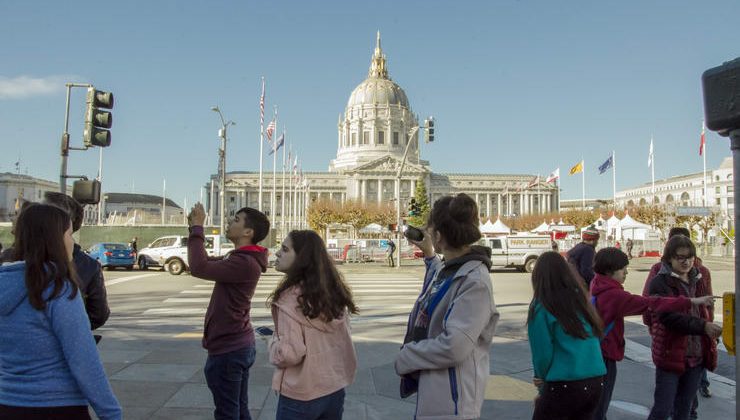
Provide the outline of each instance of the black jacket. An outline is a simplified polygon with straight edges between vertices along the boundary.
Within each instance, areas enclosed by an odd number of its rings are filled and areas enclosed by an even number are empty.
[[[94,330],[105,324],[110,315],[110,311],[107,300],[107,296],[102,269],[99,263],[81,250],[80,245],[74,244],[73,260],[80,283],[80,288],[85,305],[86,311],[91,324],[91,329]]]

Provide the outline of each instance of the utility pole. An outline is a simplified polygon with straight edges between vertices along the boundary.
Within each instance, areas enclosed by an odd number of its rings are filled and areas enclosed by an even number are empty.
[[[227,126],[237,124],[230,120],[226,122],[218,106],[216,106],[211,108],[211,110],[218,113],[222,122],[222,126],[218,133],[220,138],[219,157],[218,169],[219,173],[219,234],[223,235],[225,231],[225,176],[226,154]]]

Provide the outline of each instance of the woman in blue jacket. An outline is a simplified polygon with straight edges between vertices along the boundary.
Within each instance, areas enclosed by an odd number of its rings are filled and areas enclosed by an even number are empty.
[[[534,382],[541,392],[535,403],[533,419],[550,419],[591,420],[597,407],[604,385],[603,380],[606,370],[601,351],[599,338],[602,334],[602,323],[593,306],[589,303],[584,285],[576,277],[563,257],[556,252],[546,252],[539,257],[532,274],[532,281],[534,293],[528,316],[528,331],[534,371]]]
[[[74,246],[71,220],[66,212],[54,206],[39,204],[33,204],[21,211],[16,223],[13,262],[3,264],[0,268],[0,324],[0,355],[0,419],[89,419],[88,404],[92,406],[100,420],[122,419],[121,407],[113,394],[99,357],[71,262]]]

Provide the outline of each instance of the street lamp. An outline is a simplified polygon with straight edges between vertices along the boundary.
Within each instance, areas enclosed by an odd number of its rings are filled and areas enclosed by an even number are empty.
[[[222,126],[218,133],[220,139],[219,158],[218,168],[219,174],[219,234],[223,235],[225,231],[225,175],[226,151],[227,127],[236,123],[230,120],[226,122],[218,106],[213,106],[211,110],[218,113],[222,123]]]
[[[410,146],[413,143],[415,136],[420,129],[426,130],[428,134],[427,139],[428,142],[434,140],[434,117],[430,117],[425,121],[423,126],[415,126],[410,128],[408,132],[409,140],[406,145],[404,153],[396,175],[396,205],[397,237],[398,245],[396,249],[397,256],[396,261],[396,268],[400,268],[401,264],[401,247],[403,236],[401,229],[403,222],[401,215],[401,182],[403,169],[406,161]],[[416,138],[418,151],[418,135]]]

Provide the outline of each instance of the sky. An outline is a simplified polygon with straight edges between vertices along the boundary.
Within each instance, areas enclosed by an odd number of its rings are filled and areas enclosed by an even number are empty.
[[[278,107],[278,127],[298,154],[304,171],[325,171],[337,148],[337,122],[353,89],[365,79],[379,29],[390,77],[406,91],[415,114],[436,117],[436,141],[421,148],[435,173],[547,174],[559,167],[563,200],[582,197],[582,175],[568,176],[568,168],[585,159],[585,197],[612,197],[612,172],[600,176],[597,167],[615,151],[617,191],[651,181],[647,160],[651,136],[654,142],[656,179],[703,170],[698,150],[703,114],[701,72],[740,56],[740,29],[725,18],[740,15],[740,2],[721,0],[708,3],[689,1],[447,1],[377,0],[370,2],[333,1],[183,1],[171,0],[114,2],[7,0],[0,2],[0,168],[0,172],[16,172],[16,161],[21,173],[58,182],[67,82],[88,83],[114,94],[112,145],[103,150],[103,191],[161,194],[166,179],[166,195],[181,205],[199,200],[202,188],[217,169],[220,118],[210,107],[219,106],[225,118],[237,123],[228,130],[227,171],[257,171],[259,167],[259,102],[261,77],[265,76],[267,113]],[[98,176],[99,149],[70,152],[68,174]],[[72,89],[69,130],[73,146],[81,147],[85,89]],[[707,131],[707,169],[715,168],[731,153],[727,139]],[[264,158],[265,172],[272,171],[272,158]]]

